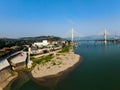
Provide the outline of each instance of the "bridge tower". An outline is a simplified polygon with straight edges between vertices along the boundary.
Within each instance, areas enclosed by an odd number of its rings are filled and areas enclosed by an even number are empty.
[[[107,39],[107,32],[105,28],[104,35],[104,44],[108,43],[107,42],[106,37]]]
[[[73,52],[74,40],[74,29],[72,27],[71,36],[72,46],[72,50]]]
[[[72,31],[71,35],[72,33],[72,38],[71,39],[73,44],[74,38],[74,29],[72,27]]]

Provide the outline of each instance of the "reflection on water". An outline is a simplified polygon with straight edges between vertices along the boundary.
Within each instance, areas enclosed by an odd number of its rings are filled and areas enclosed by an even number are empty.
[[[116,44],[108,43],[107,44],[105,47],[102,43],[98,43],[90,42],[88,43],[84,42],[80,42],[74,49],[75,53],[79,54],[82,56],[83,60],[83,62],[76,68],[64,78],[64,79],[57,83],[57,85],[53,88],[51,89],[56,90],[120,90],[120,54],[120,44]],[[50,90],[50,88],[44,87],[37,84],[33,81],[32,80],[28,80],[28,81],[20,86],[18,90]],[[17,82],[12,84],[13,86],[17,84]],[[11,90],[16,90],[12,88]]]

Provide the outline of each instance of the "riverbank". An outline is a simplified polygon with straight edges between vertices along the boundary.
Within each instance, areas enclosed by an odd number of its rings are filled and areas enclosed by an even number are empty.
[[[42,63],[35,66],[33,70],[31,72],[33,77],[37,79],[37,78],[48,77],[46,76],[57,75],[59,73],[68,69],[75,66],[79,61],[80,63],[80,55],[74,54],[74,52],[70,51],[71,52],[63,53],[59,53],[55,55],[57,56],[54,56],[54,58],[48,62],[47,62],[43,64]]]
[[[33,79],[34,81],[39,83],[39,81],[41,82],[42,80],[43,84],[47,84],[46,83],[50,85],[49,83],[54,83],[55,80],[55,84],[60,78],[61,80],[61,76],[64,77],[66,73],[73,69],[80,61],[81,63],[80,55],[74,54],[71,49],[69,50],[68,51],[68,47],[66,48],[56,52],[53,54],[52,55],[52,56],[45,58],[44,59],[46,60],[42,60],[45,62],[40,62],[39,65],[37,61],[37,64],[33,67],[31,72],[29,71],[27,71],[31,74],[27,76],[30,78],[28,79]],[[1,87],[0,90],[3,90],[4,88],[6,86],[12,87],[11,86],[12,84],[10,83],[13,83],[15,78],[17,77],[15,76],[11,78],[10,78],[5,81],[3,81],[5,85],[4,84],[4,87],[3,87],[0,86]],[[49,59],[51,58],[51,60],[47,60]]]

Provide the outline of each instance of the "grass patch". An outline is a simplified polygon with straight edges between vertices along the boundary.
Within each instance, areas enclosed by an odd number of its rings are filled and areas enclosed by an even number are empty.
[[[16,75],[16,72],[12,71],[11,70],[11,75],[14,76]]]
[[[37,64],[48,62],[54,57],[51,55],[50,55],[43,57],[43,58],[31,60],[33,61],[33,66],[35,66]]]
[[[67,45],[69,46],[64,46],[66,47],[62,48],[62,50],[57,53],[62,53],[69,52],[71,48],[71,45]]]
[[[61,57],[57,57],[56,59],[61,59]]]
[[[35,58],[32,56],[30,56],[30,60],[34,60]]]

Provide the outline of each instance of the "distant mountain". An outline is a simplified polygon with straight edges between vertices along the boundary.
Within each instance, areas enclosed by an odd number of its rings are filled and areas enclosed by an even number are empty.
[[[47,40],[60,40],[62,38],[55,36],[39,36],[35,37],[23,37],[18,39],[23,40],[33,40],[37,41],[38,39],[38,41]]]

